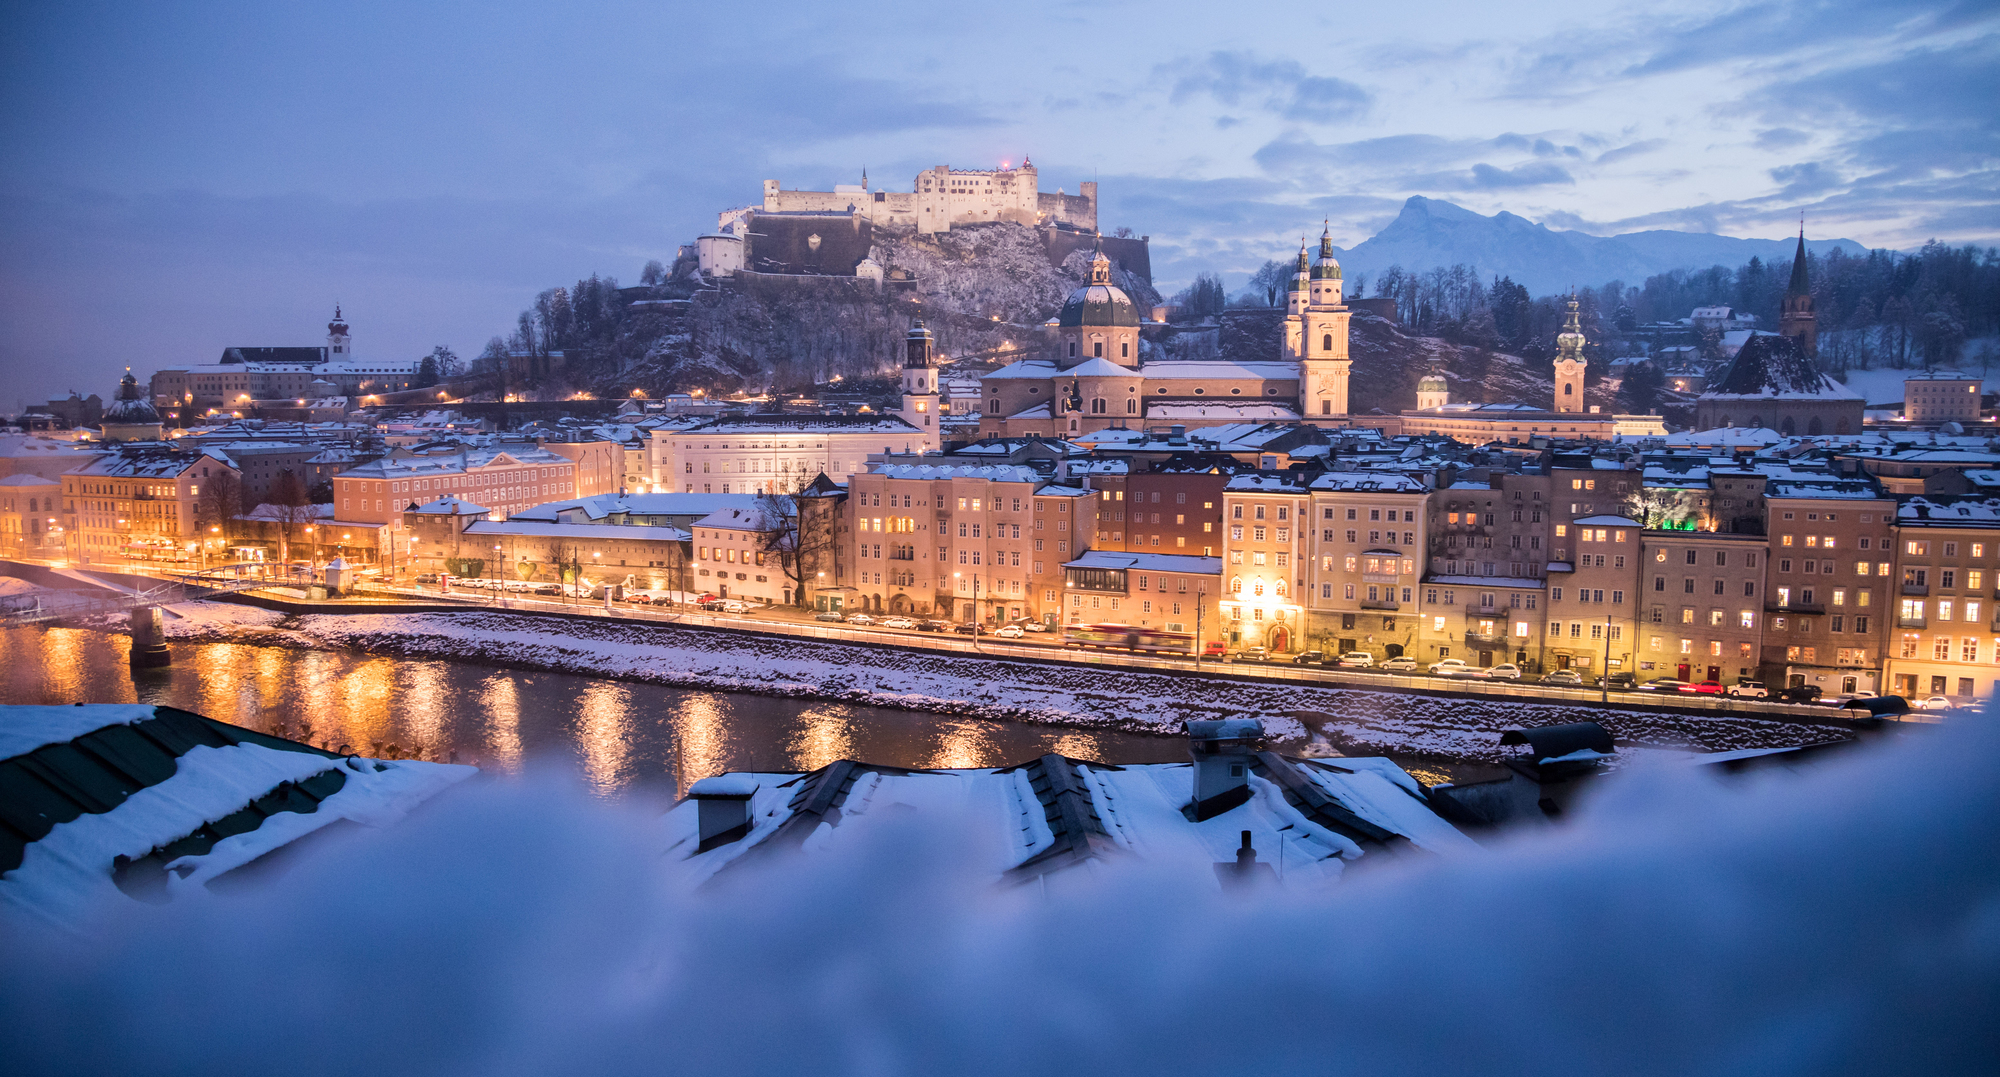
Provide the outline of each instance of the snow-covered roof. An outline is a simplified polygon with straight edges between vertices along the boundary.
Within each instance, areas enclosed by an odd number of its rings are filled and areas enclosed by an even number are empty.
[[[1234,475],[1225,486],[1225,493],[1303,494],[1307,491],[1300,476],[1292,474],[1277,475],[1258,473]]]
[[[1324,491],[1411,494],[1428,493],[1428,487],[1420,480],[1404,474],[1380,471],[1327,472],[1312,481],[1311,490]]]
[[[1231,419],[1238,421],[1257,420],[1297,421],[1300,417],[1296,410],[1278,404],[1252,400],[1240,402],[1193,403],[1184,401],[1152,404],[1147,409],[1147,417],[1152,420]]]
[[[0,726],[0,760],[18,760],[54,780],[0,784],[0,809],[10,821],[27,821],[19,851],[0,851],[0,904],[47,924],[78,924],[104,903],[131,900],[163,901],[203,892],[210,881],[335,823],[356,829],[386,826],[415,804],[476,773],[470,766],[348,757],[215,721],[175,708],[146,705],[8,706]],[[117,760],[114,770],[95,759]]]
[[[701,846],[700,802],[690,796],[666,814],[667,855],[688,865],[690,883],[703,881],[738,864],[782,871],[828,858],[864,855],[886,826],[947,828],[952,849],[1001,883],[1020,884],[1106,858],[1137,857],[1215,879],[1210,865],[1234,862],[1245,831],[1265,864],[1284,856],[1288,883],[1334,883],[1350,861],[1380,855],[1403,840],[1431,854],[1474,853],[1478,846],[1430,809],[1419,784],[1400,767],[1383,758],[1296,759],[1261,751],[1243,756],[1250,794],[1245,802],[1197,823],[1181,810],[1192,799],[1194,771],[1184,763],[1115,766],[1050,754],[1017,766],[994,769],[911,770],[840,760],[809,774],[746,773],[757,787],[747,806],[748,831],[740,839]],[[786,860],[770,854],[794,850],[803,857]]]
[[[749,415],[715,418],[673,433],[682,435],[815,433],[830,434],[887,433],[896,434],[920,433],[920,429],[899,416],[886,413],[863,415],[800,415],[776,413],[760,413]]]
[[[1580,518],[1574,521],[1577,525],[1596,526],[1606,526],[1635,527],[1641,526],[1638,522],[1622,516],[1605,514]]]
[[[980,381],[1022,379],[1052,379],[1062,372],[1049,360],[1031,359],[1016,362],[983,375]]]
[[[686,530],[669,526],[630,524],[564,523],[542,520],[524,520],[516,516],[503,521],[479,520],[466,527],[466,534],[504,536],[611,540],[645,542],[686,541],[693,536]]]
[[[0,487],[25,487],[48,486],[61,486],[60,481],[33,474],[18,474],[0,479]]]
[[[870,464],[870,473],[893,479],[930,481],[966,478],[1002,482],[1036,483],[1046,477],[1034,468],[1021,465],[989,464],[920,464]]]
[[[1085,377],[1115,377],[1139,379],[1143,377],[1141,371],[1135,368],[1122,366],[1103,357],[1093,357],[1084,362],[1061,371],[1059,376],[1080,378]]]
[[[1222,571],[1223,561],[1218,557],[1123,552],[1107,550],[1091,550],[1076,559],[1064,563],[1064,568],[1129,570],[1147,572],[1219,575]]]
[[[1897,522],[1899,526],[1973,527],[1990,528],[2000,524],[2000,498],[1981,495],[1959,496],[1915,496],[1902,501],[1897,507]]]
[[[1157,360],[1144,364],[1142,369],[1147,380],[1243,380],[1298,381],[1298,368],[1295,363],[1278,361],[1257,361],[1233,362],[1214,360]]]
[[[409,511],[429,515],[486,515],[492,510],[455,496],[445,496],[421,505]]]
[[[760,504],[746,508],[731,508],[718,511],[695,522],[695,527],[723,530],[757,532],[761,533],[776,530],[782,526],[782,521]]]
[[[727,508],[749,508],[757,503],[760,495],[681,492],[607,494],[542,503],[512,515],[513,520],[533,519],[553,522],[565,516],[592,522],[616,514],[631,516],[667,516],[699,518]]]
[[[146,444],[120,447],[97,457],[84,466],[74,469],[69,473],[89,477],[176,478],[206,458],[233,469],[237,466],[225,453],[206,449],[195,452],[184,452],[169,447]]]

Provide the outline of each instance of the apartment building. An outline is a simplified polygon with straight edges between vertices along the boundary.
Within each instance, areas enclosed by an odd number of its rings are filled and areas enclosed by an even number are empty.
[[[1482,668],[1509,661],[1531,674],[1540,672],[1544,664],[1542,611],[1547,598],[1543,579],[1474,576],[1435,575],[1425,578],[1417,625],[1417,649],[1408,652],[1425,664],[1454,657]]]
[[[1092,550],[1064,565],[1064,590],[1069,624],[1122,625],[1193,637],[1193,651],[1218,634],[1223,582],[1223,558],[1100,550]]]
[[[1766,539],[1760,535],[1704,530],[1648,529],[1619,540],[1620,526],[1603,527],[1600,521],[1579,520],[1571,536],[1579,558],[1588,557],[1615,576],[1617,584],[1630,585],[1635,574],[1644,598],[1635,603],[1602,602],[1593,583],[1589,605],[1550,597],[1552,611],[1583,612],[1607,618],[1611,660],[1626,659],[1610,671],[1631,670],[1634,656],[1641,679],[1666,677],[1697,682],[1713,681],[1726,685],[1758,677],[1766,616],[1774,622],[1803,615],[1800,609],[1771,613],[1764,593]],[[1617,572],[1617,560],[1638,545],[1638,572]],[[1635,647],[1626,617],[1645,608]],[[1587,581],[1579,564],[1575,598]],[[1611,549],[1609,569],[1601,564]]]
[[[775,507],[783,503],[772,501],[744,507],[724,508],[696,522],[692,530],[693,560],[692,589],[730,598],[766,604],[791,604],[795,597],[795,585],[782,564],[785,542],[792,532]]]
[[[1634,633],[1637,626],[1636,580],[1641,553],[1641,525],[1630,517],[1602,514],[1573,518],[1571,522],[1553,524],[1551,540],[1553,559],[1548,566],[1546,635],[1542,667],[1550,669],[1572,668],[1593,675],[1631,671],[1635,660]]]
[[[1425,511],[1430,526],[1425,547],[1429,556],[1418,619],[1419,657],[1428,662],[1453,657],[1483,665],[1512,661],[1530,675],[1544,671],[1543,637],[1552,534],[1556,514],[1550,501],[1551,477],[1535,470],[1518,473],[1491,473],[1482,480],[1464,479],[1430,495]]]
[[[821,473],[840,484],[866,469],[870,454],[911,452],[924,448],[925,432],[898,416],[875,414],[849,416],[825,415],[757,414],[717,418],[682,428],[663,427],[652,432],[653,483],[658,489],[708,493],[790,493],[803,488]]]
[[[1064,482],[1028,465],[941,462],[934,464],[878,463],[851,478],[840,535],[849,579],[822,594],[826,607],[894,614],[921,614],[996,624],[1024,618],[1056,623],[1063,618],[1064,564],[1090,548],[1103,493]]]
[[[26,473],[0,478],[0,556],[48,557],[61,555],[63,529],[58,505],[62,484],[59,480]]]
[[[1309,543],[1300,575],[1312,645],[1333,652],[1366,651],[1382,659],[1413,652],[1417,645],[1417,586],[1424,568],[1424,550],[1432,527],[1424,506],[1430,489],[1420,480],[1388,471],[1334,471],[1312,478],[1300,534]],[[1230,536],[1234,540],[1236,520],[1231,509]]]
[[[1308,631],[1300,592],[1305,588],[1307,567],[1302,560],[1305,542],[1301,533],[1310,497],[1303,475],[1293,472],[1257,473],[1235,475],[1224,485],[1223,594],[1221,608],[1223,639],[1233,645],[1266,647],[1275,654],[1304,649],[1304,633]]]
[[[1884,677],[1892,692],[1915,700],[1941,694],[1965,702],[1991,695],[2000,666],[2000,616],[1996,616],[1996,603],[2000,603],[2000,498],[1970,495],[1957,497],[1909,497],[1898,505],[1894,522],[1893,577],[1898,605],[1886,648]]]
[[[1169,464],[1131,475],[1127,482],[1130,500],[1124,548],[1128,551],[1220,558],[1223,550],[1224,490],[1233,473],[1215,465],[1184,469]]]
[[[203,491],[224,475],[237,480],[239,471],[227,457],[212,451],[184,452],[168,446],[126,445],[100,456],[86,465],[62,476],[67,555],[79,564],[104,564],[134,559],[179,562],[198,561],[203,552],[216,552],[221,540],[221,514],[240,511],[240,504],[220,504],[213,492],[204,500]]]
[[[569,461],[573,466],[574,497],[586,497],[615,493],[626,488],[627,467],[625,447],[618,442],[606,440],[579,440],[575,441],[542,441],[539,446],[544,450]]]
[[[1890,612],[1893,564],[1891,531],[1897,505],[1870,477],[1787,476],[1772,480],[1764,491],[1770,530],[1765,589],[1768,622],[1763,642],[1764,678],[1775,686],[1817,686],[1826,697],[1863,690],[1879,691],[1885,615]]]
[[[425,503],[447,495],[484,505],[501,518],[553,500],[579,497],[574,462],[528,443],[497,447],[469,447],[452,443],[394,451],[379,459],[356,466],[333,477],[335,515],[338,522],[363,527],[399,527],[403,512],[411,503]]]

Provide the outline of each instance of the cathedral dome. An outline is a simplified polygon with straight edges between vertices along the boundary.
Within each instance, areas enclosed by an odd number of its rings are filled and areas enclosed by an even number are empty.
[[[1110,261],[1099,249],[1091,263],[1090,283],[1072,292],[1056,318],[1059,327],[1118,326],[1137,327],[1140,323],[1138,310],[1127,294],[1110,282]]]
[[[1342,280],[1342,269],[1335,257],[1330,232],[1330,223],[1323,233],[1320,246],[1318,259],[1311,269],[1311,278],[1315,280]]]
[[[1421,378],[1417,386],[1418,392],[1448,392],[1448,384],[1445,378],[1440,374],[1432,373]]]
[[[105,409],[100,421],[105,424],[128,425],[153,425],[161,422],[154,407],[141,397],[134,375],[128,370],[121,382],[119,397]]]

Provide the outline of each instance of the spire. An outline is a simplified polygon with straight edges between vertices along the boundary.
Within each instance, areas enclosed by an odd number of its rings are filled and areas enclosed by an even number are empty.
[[[1317,261],[1311,273],[1313,279],[1339,280],[1342,276],[1340,266],[1335,257],[1330,231],[1330,219],[1323,229]]]
[[[1559,349],[1558,361],[1584,362],[1582,349],[1586,341],[1580,327],[1579,304],[1573,289],[1568,299],[1564,328],[1557,338]]]
[[[1094,254],[1090,269],[1090,283],[1094,285],[1109,285],[1111,281],[1109,260],[1102,250],[1102,238],[1101,233],[1095,241]]]
[[[1803,236],[1803,219],[1802,217],[1797,247],[1789,284],[1786,293],[1788,297],[1805,295],[1810,293],[1807,253]]]

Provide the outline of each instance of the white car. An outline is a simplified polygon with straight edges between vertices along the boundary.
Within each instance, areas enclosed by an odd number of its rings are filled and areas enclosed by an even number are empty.
[[[1021,626],[1011,624],[1000,627],[991,634],[998,638],[1020,639],[1026,634]]]
[[[865,614],[854,614],[847,617],[847,623],[854,625],[872,626],[877,623],[873,618]]]
[[[1521,680],[1522,672],[1517,665],[1510,663],[1504,663],[1482,670],[1483,676],[1493,679],[1516,681]]]
[[[1949,710],[1954,708],[1955,704],[1945,696],[1939,695],[1933,695],[1917,703],[1916,708],[1924,710]]]
[[[718,605],[719,612],[732,613],[743,613],[748,612],[750,608],[748,604],[737,600],[724,600]]]
[[[1447,658],[1429,666],[1429,671],[1432,675],[1443,676],[1465,676],[1475,671],[1460,659]]]
[[[891,617],[882,622],[883,626],[898,629],[913,629],[918,625],[915,620],[904,617]]]
[[[1401,673],[1406,672],[1414,672],[1419,668],[1416,659],[1406,656],[1399,656],[1386,660],[1379,668],[1384,671]]]
[[[1051,629],[1046,623],[1038,621],[1027,621],[1021,623],[1021,627],[1030,632],[1043,633],[1049,632]]]
[[[1342,654],[1337,661],[1337,666],[1349,668],[1373,668],[1374,660],[1372,653],[1355,651]]]

